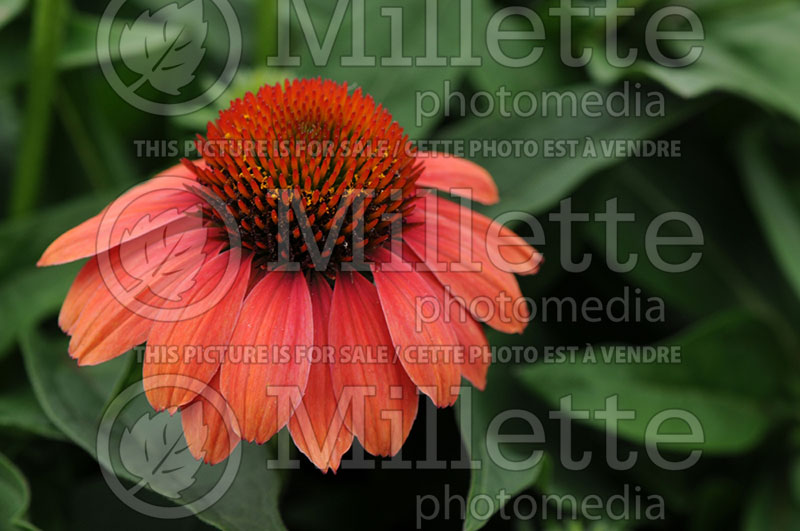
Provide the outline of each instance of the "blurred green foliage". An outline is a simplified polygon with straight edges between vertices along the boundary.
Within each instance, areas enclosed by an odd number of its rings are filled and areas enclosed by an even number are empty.
[[[339,59],[350,54],[352,21],[348,11],[327,65],[315,65],[292,12],[292,50],[301,56],[300,67],[267,68],[266,56],[275,52],[278,24],[275,0],[244,0],[233,3],[243,35],[243,59],[229,89],[210,106],[185,116],[166,117],[145,113],[129,105],[112,90],[97,64],[96,35],[104,4],[78,0],[3,0],[0,6],[0,168],[2,179],[0,238],[0,529],[178,528],[265,529],[411,529],[415,525],[416,495],[442,496],[443,485],[466,497],[527,492],[609,497],[630,483],[667,500],[664,522],[512,522],[500,517],[441,520],[435,528],[558,529],[800,529],[800,332],[800,174],[796,160],[800,137],[800,4],[789,0],[702,0],[679,2],[697,11],[705,31],[700,60],[686,68],[664,68],[643,53],[647,18],[670,1],[625,0],[637,15],[621,19],[620,42],[641,52],[630,68],[613,68],[604,59],[605,28],[592,17],[575,19],[575,47],[590,47],[594,57],[585,68],[566,67],[560,62],[558,21],[548,14],[549,0],[519,1],[542,16],[547,34],[541,59],[527,68],[507,68],[492,60],[484,36],[490,15],[513,1],[472,0],[473,51],[483,66],[389,67],[379,61],[392,53],[384,7],[404,6],[404,54],[415,58],[426,51],[425,1],[365,1],[367,53],[378,56],[378,67],[343,67]],[[460,429],[471,457],[486,463],[480,470],[345,471],[324,477],[304,461],[300,470],[280,473],[265,467],[274,447],[245,445],[241,471],[228,495],[198,518],[174,522],[150,520],[117,502],[103,482],[94,454],[97,423],[112,396],[141,377],[141,368],[130,354],[98,367],[77,369],[53,320],[78,265],[39,270],[33,265],[50,240],[100,210],[110,198],[177,161],[169,157],[137,157],[135,140],[191,140],[230,100],[265,83],[302,76],[324,76],[362,87],[388,108],[413,139],[465,140],[506,139],[664,139],[681,141],[680,158],[627,158],[616,153],[562,158],[475,156],[497,179],[502,203],[484,210],[493,215],[513,210],[534,213],[543,223],[547,241],[538,246],[547,260],[540,275],[520,280],[525,294],[537,300],[549,296],[611,299],[627,288],[665,301],[664,321],[624,323],[534,322],[521,337],[490,333],[493,345],[575,345],[598,350],[623,345],[680,345],[683,361],[677,365],[583,364],[493,366],[488,387],[455,410],[433,412],[440,424],[439,457],[461,458]],[[585,117],[475,115],[417,118],[419,91],[444,98],[447,86],[469,96],[480,91],[615,91],[628,82],[665,94],[665,116]],[[639,419],[619,424],[620,447],[641,454],[631,470],[613,471],[598,462],[577,473],[558,466],[559,426],[546,413],[570,392],[576,409],[601,410],[608,396],[617,395],[620,407],[638,410]],[[588,271],[577,274],[561,270],[558,257],[564,243],[548,217],[569,196],[576,212],[603,212],[608,200],[616,198],[620,211],[636,213],[636,221],[619,225],[619,257],[638,252],[641,262],[628,273],[614,273],[604,264],[607,234],[603,223],[576,223],[571,249],[576,256],[590,251],[595,259]],[[510,473],[487,462],[486,428],[493,415],[510,408],[531,411],[546,422],[545,460],[533,470]],[[643,433],[652,414],[667,408],[685,408],[700,418],[705,434],[700,462],[685,472],[666,472],[644,458]],[[699,220],[704,236],[701,264],[687,273],[667,274],[644,260],[646,225],[660,213],[682,211]],[[438,43],[441,56],[459,55],[460,0],[438,0]],[[229,44],[224,33],[211,28],[205,42],[209,57],[188,89],[196,90],[219,72]],[[587,419],[574,425],[575,450],[605,455],[603,423]],[[336,7],[335,1],[309,0],[305,3],[320,40]],[[425,458],[425,418],[420,418],[403,453],[409,459]],[[118,14],[125,21],[166,4],[151,0],[130,0]],[[680,57],[695,43],[673,41],[669,51]],[[507,55],[525,55],[527,48],[510,42]],[[685,456],[692,448],[674,447],[673,456]],[[524,29],[515,18],[503,29]]]

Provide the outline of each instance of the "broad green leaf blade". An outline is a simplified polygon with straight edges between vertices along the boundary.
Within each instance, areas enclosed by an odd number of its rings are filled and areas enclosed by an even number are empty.
[[[135,382],[136,397],[122,410],[111,435],[112,444],[119,444],[119,465],[112,454],[111,461],[115,472],[122,477],[156,492],[178,505],[183,500],[194,501],[216,486],[227,463],[215,466],[200,464],[190,456],[184,439],[179,415],[169,416],[167,412],[155,413],[146,399],[140,382]],[[239,530],[260,529],[281,531],[285,529],[278,511],[278,500],[282,481],[277,471],[267,468],[267,461],[274,458],[271,446],[242,443],[240,460],[232,485],[212,506],[197,515],[204,521],[223,530]],[[158,440],[165,436],[168,442],[163,452]]]
[[[27,329],[49,316],[57,313],[71,284],[75,277],[81,264],[70,264],[63,266],[48,268],[27,270],[11,278],[0,286],[0,320],[5,324],[0,330],[0,358],[6,353],[19,332]]]
[[[702,318],[737,304],[737,294],[744,292],[743,284],[738,283],[742,275],[726,256],[722,255],[710,227],[701,220],[696,221],[703,233],[702,246],[687,245],[659,248],[658,255],[671,264],[689,263],[693,253],[702,252],[702,257],[697,265],[685,272],[667,272],[655,265],[647,250],[648,231],[659,216],[674,212],[689,215],[693,220],[698,211],[684,204],[670,194],[683,183],[676,183],[673,168],[660,163],[626,163],[612,170],[612,174],[591,183],[588,194],[591,202],[590,212],[605,213],[615,202],[617,211],[635,218],[617,224],[615,240],[610,242],[606,224],[598,222],[585,223],[582,231],[598,252],[595,261],[605,259],[606,265],[611,258],[625,263],[635,254],[636,264],[623,274],[646,294],[662,298],[669,310],[673,308],[692,318]],[[669,222],[659,227],[658,236],[671,237],[687,237],[690,231],[684,222]],[[618,256],[608,256],[613,249]]]
[[[498,440],[493,429],[488,429],[493,421],[505,411],[518,409],[521,401],[515,400],[514,383],[507,371],[501,365],[490,369],[486,390],[482,392],[471,388],[470,402],[468,406],[463,397],[458,402],[458,418],[463,440],[471,460],[479,463],[479,468],[471,470],[470,489],[465,503],[468,508],[476,497],[488,496],[493,500],[498,500],[501,493],[507,494],[509,499],[534,485],[545,467],[547,458],[544,453],[532,467],[527,467],[521,470],[508,470],[492,456],[497,448],[504,459],[520,462],[532,455],[533,445],[522,450],[520,444],[509,445]],[[475,531],[484,527],[492,515],[482,520],[472,511],[467,510],[464,531]],[[494,506],[495,511],[500,510],[499,505]]]
[[[28,508],[30,497],[29,487],[26,480],[22,474],[6,456],[0,453],[0,528],[5,529],[32,529],[31,525],[24,521],[24,516]]]
[[[675,309],[687,320],[701,319],[734,307],[745,308],[774,325],[782,341],[791,349],[797,340],[792,323],[796,310],[796,299],[786,287],[779,270],[763,257],[768,251],[754,218],[747,216],[747,200],[738,187],[729,187],[730,179],[725,173],[714,173],[720,164],[701,147],[684,152],[680,159],[658,160],[629,160],[583,187],[580,196],[589,202],[588,212],[606,213],[609,200],[616,200],[618,212],[634,215],[635,219],[618,222],[616,230],[616,250],[609,243],[609,226],[602,222],[582,223],[581,232],[597,251],[594,262],[607,260],[615,250],[619,261],[626,261],[635,253],[637,262],[631,270],[623,273],[635,287],[643,289],[643,296],[661,298],[666,305],[666,317],[676,318]],[[679,244],[655,247],[652,237],[656,229],[659,236],[675,236],[683,238],[702,232],[702,245]],[[687,270],[668,272],[654,260],[663,260],[671,264],[691,264],[692,254],[700,252],[700,261]],[[699,142],[707,132],[700,130],[686,141]],[[730,212],[744,212],[733,217]]]
[[[250,443],[242,443],[242,459],[237,477],[230,490],[214,505],[198,516],[203,520],[223,530],[247,531],[253,529],[258,529],[282,531],[286,529],[280,517],[278,503],[281,487],[280,475],[275,471],[267,468],[267,461],[275,458],[268,444],[260,446]]]
[[[504,142],[514,140],[537,144],[539,152],[533,156],[498,156],[487,149],[479,149],[476,155],[466,157],[486,168],[496,180],[500,193],[500,203],[485,210],[492,215],[516,210],[534,213],[547,211],[579,186],[593,174],[624,159],[614,148],[616,141],[642,140],[657,137],[692,114],[700,106],[692,104],[676,105],[677,101],[672,99],[665,101],[665,116],[613,117],[605,113],[599,117],[589,117],[579,112],[575,117],[569,111],[557,112],[557,100],[549,99],[550,107],[546,116],[538,115],[533,118],[512,117],[472,118],[459,122],[440,133],[441,138],[458,142],[465,141],[468,147],[471,141]],[[552,141],[577,141],[574,155],[567,150],[561,155],[546,156],[545,144]],[[561,88],[575,95],[578,101],[592,90],[607,95],[609,90],[593,86],[574,86]],[[564,106],[567,110],[571,104],[567,102]],[[589,143],[596,149],[589,151]]]
[[[500,6],[491,0],[476,0],[472,2],[472,47],[475,51],[475,56],[480,58],[482,65],[466,69],[470,78],[481,89],[497,95],[501,90],[510,92],[509,101],[518,94],[554,88],[580,82],[584,78],[579,68],[565,68],[560,58],[560,47],[558,42],[559,22],[556,17],[550,16],[547,9],[533,8],[537,15],[542,19],[544,32],[547,38],[536,44],[541,47],[541,54],[532,64],[525,66],[514,65],[513,59],[525,58],[534,53],[529,40],[501,39],[500,51],[494,49],[490,51],[489,46],[495,47],[493,40],[496,36],[490,29],[489,23],[497,23],[498,19],[493,20],[500,13]],[[513,31],[531,32],[532,28],[531,22],[523,16],[511,16],[501,20],[500,32]],[[451,93],[458,88],[451,82]],[[456,111],[454,115],[458,116],[460,111]]]
[[[93,367],[79,367],[67,354],[67,341],[65,337],[48,337],[30,328],[20,336],[27,371],[37,397],[43,409],[53,423],[73,441],[95,458],[99,424],[107,406],[127,377],[132,358],[128,355]],[[215,504],[198,515],[204,521],[221,529],[232,530],[247,530],[255,528],[280,531],[284,529],[276,506],[281,482],[277,472],[267,469],[267,460],[271,458],[268,447],[243,445],[240,467],[230,488]],[[142,392],[122,414],[115,428],[117,436],[133,428],[143,415],[155,415]],[[192,483],[183,494],[189,499],[195,499],[191,495],[207,487],[219,474],[219,467],[200,465]],[[173,491],[172,478],[167,478],[167,482],[160,484],[156,481],[147,487],[161,494]],[[125,480],[135,484],[142,479],[123,466],[113,468]],[[148,439],[147,435],[129,440],[129,451],[136,452],[135,446]],[[176,415],[169,421],[180,423],[180,418]]]
[[[103,196],[101,197],[85,197],[52,207],[26,218],[6,221],[0,225],[0,274],[5,276],[20,266],[28,268],[34,265],[48,245],[64,232],[100,212],[113,196]]]
[[[770,247],[787,280],[798,297],[800,297],[800,207],[793,199],[793,194],[779,173],[766,148],[763,131],[752,129],[744,134],[740,141],[738,152],[739,163],[748,197],[761,224],[761,228]]]
[[[687,98],[699,97],[715,90],[723,90],[757,102],[768,108],[776,109],[800,121],[800,100],[796,97],[800,90],[800,74],[797,69],[787,66],[795,63],[800,50],[800,40],[796,38],[800,23],[800,7],[794,2],[760,2],[754,5],[734,5],[730,1],[706,12],[701,11],[699,15],[705,31],[705,37],[702,41],[666,42],[675,57],[683,57],[691,46],[702,45],[702,54],[696,62],[684,68],[670,68],[650,61],[640,60],[628,69],[611,68],[603,59],[602,50],[596,50],[594,59],[589,65],[591,71],[598,80],[608,82],[633,74],[646,75],[659,82],[677,94]]]
[[[128,356],[122,356],[106,363],[91,367],[80,367],[67,353],[68,339],[64,336],[49,337],[30,328],[21,332],[20,339],[26,370],[36,396],[44,412],[57,427],[74,442],[94,456],[98,427],[104,408],[126,375],[132,358]]]
[[[27,386],[19,389],[3,392],[0,396],[0,428],[17,430],[53,439],[63,440],[65,436],[58,430],[43,412],[32,391]]]
[[[593,412],[606,410],[606,398],[617,396],[618,410],[634,410],[636,419],[619,421],[617,434],[637,444],[644,444],[646,431],[650,422],[660,411],[678,409],[686,411],[697,418],[703,430],[704,440],[702,444],[660,444],[659,448],[685,453],[697,448],[708,454],[738,454],[751,449],[761,441],[769,429],[783,414],[779,381],[780,371],[776,362],[780,347],[771,328],[744,312],[732,311],[718,315],[658,345],[667,348],[680,347],[680,363],[631,363],[624,356],[618,363],[616,351],[603,346],[593,347],[595,358],[582,357],[576,364],[535,364],[520,371],[518,375],[528,388],[556,406],[564,395],[572,395],[572,410],[589,410]],[[661,433],[686,433],[686,423],[681,420],[674,422],[668,420],[662,427]],[[593,417],[584,421],[600,429],[605,429],[605,421]]]

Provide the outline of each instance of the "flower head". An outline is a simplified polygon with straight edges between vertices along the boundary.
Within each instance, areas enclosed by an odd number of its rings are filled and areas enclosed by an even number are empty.
[[[225,459],[241,439],[263,443],[287,424],[297,447],[322,470],[336,469],[355,436],[369,453],[395,455],[408,435],[417,412],[419,390],[441,408],[455,403],[462,375],[482,390],[491,358],[482,323],[505,332],[521,332],[529,317],[514,274],[535,273],[542,257],[512,231],[458,203],[429,193],[431,187],[486,203],[497,202],[497,190],[488,172],[471,162],[451,156],[417,152],[389,113],[360,91],[330,81],[300,80],[264,88],[233,103],[197,142],[203,158],[176,166],[122,195],[99,214],[61,236],[45,252],[38,265],[53,265],[89,257],[64,301],[58,323],[71,338],[69,352],[82,366],[103,362],[145,342],[143,386],[155,410],[179,411],[192,455],[214,464]],[[188,378],[200,386],[182,384]]]

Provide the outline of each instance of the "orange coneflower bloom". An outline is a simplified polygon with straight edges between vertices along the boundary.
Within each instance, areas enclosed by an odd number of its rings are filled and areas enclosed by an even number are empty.
[[[94,217],[60,236],[45,252],[38,265],[54,265],[89,257],[66,297],[58,321],[70,338],[69,354],[83,366],[101,363],[147,342],[143,368],[146,393],[155,410],[180,410],[187,442],[194,456],[214,464],[225,459],[240,439],[264,443],[287,424],[297,447],[321,470],[336,469],[355,436],[371,455],[394,455],[402,445],[417,413],[419,389],[440,407],[454,404],[462,376],[483,390],[491,356],[480,320],[502,332],[521,332],[528,317],[514,273],[535,273],[542,257],[513,232],[460,204],[423,191],[433,187],[489,204],[499,200],[491,175],[474,163],[451,156],[417,152],[388,112],[359,90],[318,78],[267,86],[232,103],[197,141],[202,160],[185,161],[127,192]],[[176,383],[188,377],[228,403],[224,408],[203,393]]]

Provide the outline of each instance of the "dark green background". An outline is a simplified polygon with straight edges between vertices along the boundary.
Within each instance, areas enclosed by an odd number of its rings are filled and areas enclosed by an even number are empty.
[[[93,43],[103,4],[76,0],[1,0],[0,5],[0,216],[0,528],[85,529],[192,529],[214,525],[227,529],[413,529],[417,495],[444,496],[444,486],[464,496],[499,492],[612,496],[627,484],[664,497],[667,517],[662,522],[506,521],[496,515],[486,529],[800,529],[800,334],[795,324],[800,313],[800,177],[796,160],[800,144],[800,7],[796,2],[763,0],[686,0],[705,25],[704,54],[693,66],[675,71],[653,64],[644,50],[644,28],[650,15],[668,3],[656,0],[626,0],[637,12],[620,28],[620,42],[640,49],[638,62],[625,71],[603,65],[603,20],[588,17],[575,23],[575,45],[593,47],[595,57],[586,68],[569,68],[559,63],[557,21],[546,16],[550,2],[527,2],[544,18],[548,34],[543,59],[523,70],[498,67],[488,56],[483,38],[488,13],[512,3],[501,0],[473,0],[473,50],[485,60],[481,68],[343,68],[336,57],[350,53],[349,10],[329,66],[315,67],[295,30],[293,51],[304,57],[300,69],[267,69],[265,57],[275,48],[274,0],[233,2],[243,31],[243,59],[232,88],[211,107],[177,119],[152,115],[131,107],[110,89],[98,66]],[[243,472],[227,496],[199,519],[165,522],[148,519],[123,506],[109,491],[93,458],[96,425],[105,405],[124,385],[141,378],[141,368],[130,355],[96,368],[76,369],[54,318],[79,265],[37,270],[33,265],[50,240],[94,213],[124,189],[177,162],[173,158],[137,158],[134,140],[190,140],[227,100],[265,83],[298,76],[324,76],[358,85],[384,103],[414,139],[662,138],[681,141],[681,158],[477,158],[497,179],[503,201],[485,212],[530,211],[544,223],[548,241],[539,247],[547,259],[539,275],[520,279],[524,293],[538,301],[548,296],[611,299],[628,288],[665,301],[665,322],[534,322],[522,336],[489,335],[494,345],[680,345],[683,363],[675,365],[540,364],[492,367],[488,388],[473,399],[472,457],[484,459],[486,425],[494,412],[512,408],[530,410],[546,422],[548,457],[538,469],[511,475],[486,462],[483,470],[342,471],[324,476],[304,460],[301,470],[275,473],[264,466],[272,446],[245,448]],[[607,396],[618,394],[621,407],[637,410],[645,420],[656,411],[680,406],[700,418],[706,436],[701,461],[684,473],[666,472],[653,466],[640,444],[645,424],[638,421],[620,426],[621,449],[639,451],[639,463],[631,470],[617,473],[604,466],[605,435],[597,422],[576,423],[574,452],[590,449],[596,458],[588,471],[567,473],[558,467],[558,428],[546,414],[568,392],[581,408],[599,410]],[[441,117],[414,125],[415,90],[442,91],[444,80],[468,95],[505,86],[512,91],[616,90],[625,79],[666,94],[665,118]],[[617,198],[622,211],[637,213],[637,222],[620,225],[620,250],[640,253],[640,264],[628,274],[613,273],[605,264],[605,226],[595,222],[576,224],[572,254],[593,253],[593,266],[586,272],[571,275],[560,268],[558,227],[546,217],[567,196],[577,211],[602,212],[608,199]],[[705,239],[701,264],[688,273],[668,274],[649,266],[644,256],[644,232],[655,215],[682,210],[699,220]],[[405,5],[406,55],[422,55],[424,1],[367,1],[367,53],[388,54],[387,19],[379,16],[380,6]],[[224,32],[210,22],[205,61],[188,91],[198,91],[221,70],[228,44]],[[459,8],[456,0],[439,0],[440,53],[457,55]],[[440,457],[460,456],[460,434],[453,410],[438,410]],[[406,458],[424,459],[425,433],[422,413],[404,450]],[[334,3],[308,0],[309,9],[320,33],[326,28]],[[133,20],[146,8],[156,10],[164,3],[131,0],[118,15]],[[457,530],[464,522],[456,518],[426,525]],[[476,530],[485,523],[469,518],[465,527]]]

